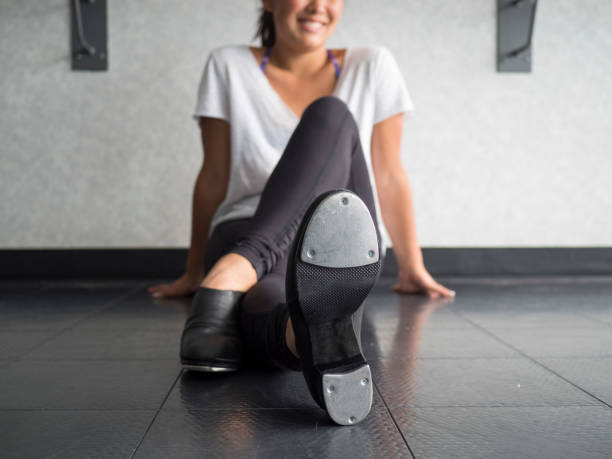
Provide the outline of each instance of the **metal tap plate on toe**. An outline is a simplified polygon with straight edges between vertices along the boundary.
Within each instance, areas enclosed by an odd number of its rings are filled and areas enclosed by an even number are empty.
[[[328,197],[319,206],[310,219],[305,231],[300,258],[305,262],[320,266],[342,268],[360,266],[370,264],[379,260],[379,254],[376,231],[367,207],[364,202],[353,193],[338,193]]]

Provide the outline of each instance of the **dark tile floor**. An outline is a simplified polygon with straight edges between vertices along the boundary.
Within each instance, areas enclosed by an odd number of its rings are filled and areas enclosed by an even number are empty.
[[[0,458],[86,457],[113,458],[245,457],[258,458],[289,457],[559,458],[610,457],[612,453],[612,278],[439,278],[458,293],[453,301],[432,301],[420,295],[399,295],[389,290],[395,279],[383,277],[366,301],[362,342],[372,369],[376,389],[372,411],[363,423],[345,428],[332,424],[310,397],[300,373],[250,369],[231,375],[207,375],[182,372],[177,358],[179,338],[190,299],[152,300],[145,289],[158,280],[43,282],[0,282]]]

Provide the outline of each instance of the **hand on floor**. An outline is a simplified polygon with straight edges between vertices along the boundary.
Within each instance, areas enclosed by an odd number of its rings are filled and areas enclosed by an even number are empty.
[[[186,273],[170,284],[162,284],[154,286],[148,288],[148,292],[155,298],[176,297],[187,296],[195,292],[198,288],[202,280],[203,276],[191,276]]]
[[[436,282],[423,265],[419,267],[402,270],[401,268],[398,275],[398,282],[392,286],[392,290],[398,293],[426,293],[430,298],[447,297],[455,297],[455,292]]]

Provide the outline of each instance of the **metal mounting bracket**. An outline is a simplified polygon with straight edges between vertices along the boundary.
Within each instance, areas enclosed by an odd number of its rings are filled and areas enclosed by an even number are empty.
[[[108,70],[107,31],[107,13],[106,0],[69,0],[71,13],[71,30],[72,70]]]
[[[537,4],[537,0],[497,0],[497,72],[530,72],[532,59],[531,46]]]

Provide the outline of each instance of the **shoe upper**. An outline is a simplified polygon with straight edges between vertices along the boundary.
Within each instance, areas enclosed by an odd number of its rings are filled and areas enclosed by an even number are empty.
[[[214,363],[235,363],[240,362],[242,354],[242,346],[240,337],[239,308],[240,301],[243,297],[245,292],[228,290],[213,289],[201,286],[194,295],[189,314],[182,334],[180,356],[182,360],[187,360],[191,362]]]

